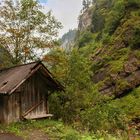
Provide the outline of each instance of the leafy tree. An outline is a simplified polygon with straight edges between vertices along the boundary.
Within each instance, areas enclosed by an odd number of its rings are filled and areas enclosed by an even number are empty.
[[[6,0],[1,4],[0,9],[0,44],[2,44],[7,51],[13,56],[13,63],[16,64],[20,63],[24,63],[29,60],[33,60],[39,56],[38,50],[40,50],[39,52],[43,53],[43,49],[44,50],[49,47],[49,48],[52,47],[53,43],[53,39],[57,36],[58,29],[61,28],[61,24],[52,16],[51,12],[49,12],[45,14],[41,11],[42,9],[41,7],[36,0]]]
[[[50,101],[51,106],[50,104],[51,109],[50,109],[55,115],[55,117],[60,118],[67,122],[72,122],[78,119],[79,119],[81,110],[85,109],[86,107],[91,105],[90,104],[92,99],[92,93],[91,95],[92,87],[92,83],[90,78],[91,72],[90,70],[91,66],[88,55],[86,57],[85,53],[87,53],[87,51],[80,49],[81,50],[73,49],[71,53],[68,53],[63,50],[57,50],[59,49],[56,50],[51,52],[50,54],[53,61],[52,65],[51,70],[54,74],[63,84],[65,88],[65,93],[61,93],[59,94],[57,93],[52,95]]]
[[[43,59],[44,63],[48,66],[47,67],[51,69],[51,71],[58,80],[59,78],[59,82],[60,80],[61,82],[64,86],[66,77],[69,67],[68,63],[69,55],[64,51],[65,50],[59,47],[55,47],[51,49],[50,52],[45,55]]]
[[[0,69],[14,65],[12,63],[12,57],[8,51],[2,46],[0,44]]]

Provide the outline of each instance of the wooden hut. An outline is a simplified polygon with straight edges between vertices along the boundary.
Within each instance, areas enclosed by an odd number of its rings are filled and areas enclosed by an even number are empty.
[[[7,123],[19,121],[23,119],[34,119],[41,118],[49,116],[48,99],[49,94],[53,91],[58,90],[62,90],[63,88],[57,80],[55,80],[51,73],[48,70],[41,62],[36,62],[32,63],[1,70],[0,73],[0,123]]]

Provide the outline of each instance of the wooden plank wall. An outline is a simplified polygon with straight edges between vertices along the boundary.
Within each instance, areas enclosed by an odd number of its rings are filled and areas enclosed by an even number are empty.
[[[9,94],[8,105],[8,123],[15,122],[19,121],[20,119],[20,96],[18,95],[20,95],[19,91],[18,93],[14,93],[10,95]]]
[[[7,95],[1,95],[0,98],[0,123],[8,123],[8,110],[9,112],[8,105],[8,100],[9,96]]]
[[[47,100],[45,94],[46,96],[45,87],[44,88],[43,83],[42,79],[40,79],[39,75],[36,73],[25,82],[22,87],[21,100],[21,114],[23,115],[31,108],[42,101],[43,99],[43,101],[37,108],[30,112],[27,116],[35,116],[43,114],[47,114],[47,108],[46,104]]]
[[[3,113],[4,105],[4,96],[0,95],[0,123],[4,122],[4,111]]]
[[[25,82],[12,94],[8,96],[4,97],[0,97],[0,121],[8,123],[13,122],[19,121],[24,113],[25,113],[31,108],[43,100],[43,102],[35,109],[28,114],[27,117],[29,116],[29,117],[33,116],[34,117],[40,115],[44,115],[50,113],[48,112],[47,101],[47,92],[48,92],[45,81],[43,81],[41,75],[40,77],[39,71],[32,76]]]

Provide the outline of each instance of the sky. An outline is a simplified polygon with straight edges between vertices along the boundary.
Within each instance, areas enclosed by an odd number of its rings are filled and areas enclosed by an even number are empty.
[[[56,18],[56,19],[62,23],[63,27],[64,28],[59,31],[59,37],[63,37],[61,36],[63,35],[71,29],[77,28],[78,24],[78,17],[80,13],[80,11],[82,8],[82,0],[37,0],[43,5],[44,9],[43,11],[46,12],[50,10],[51,10],[53,14]],[[0,0],[1,3],[2,0]]]
[[[63,27],[63,28],[64,29],[60,30],[59,37],[60,37],[65,33],[69,31],[69,29],[72,29],[77,28],[78,24],[78,17],[80,13],[80,11],[82,8],[82,0],[38,0],[43,4],[45,11],[52,10],[53,15],[57,18],[56,19],[62,23]]]

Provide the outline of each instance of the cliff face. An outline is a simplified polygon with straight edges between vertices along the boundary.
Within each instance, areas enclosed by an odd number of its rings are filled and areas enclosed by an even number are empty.
[[[72,47],[73,47],[76,35],[77,31],[76,29],[72,29],[74,30],[69,30],[69,32],[65,33],[60,40],[61,42],[61,47],[69,51],[69,49],[70,51]]]
[[[95,50],[95,53],[92,57],[92,58],[94,65],[93,64],[94,74],[93,79],[94,83],[101,83],[99,90],[101,93],[106,94],[115,94],[116,96],[120,96],[126,94],[131,90],[136,87],[140,85],[140,59],[139,55],[140,53],[139,42],[138,44],[134,44],[132,43],[136,36],[135,35],[137,31],[137,27],[135,27],[136,22],[139,26],[140,24],[140,19],[132,16],[132,17],[121,23],[114,33],[111,37],[112,37],[111,41],[108,42],[110,43],[104,43],[102,47]],[[97,55],[96,53],[97,51],[98,53]],[[98,67],[98,68],[95,67],[99,66]]]
[[[79,16],[79,21],[78,30],[82,32],[83,31],[87,29],[87,28],[91,26],[92,18],[92,8],[90,8],[86,10]]]
[[[83,14],[80,19],[79,28],[80,31],[86,30],[88,28],[92,34],[92,42],[90,38],[89,44],[93,48],[92,54],[93,70],[93,75],[92,79],[94,84],[98,85],[98,89],[101,94],[113,95],[116,97],[121,97],[127,94],[135,88],[140,86],[140,28],[140,2],[136,1],[131,1],[126,2],[125,0],[120,0],[116,1],[112,0],[104,0],[101,2],[95,3],[91,9]],[[88,44],[88,42],[85,46],[85,48]]]

